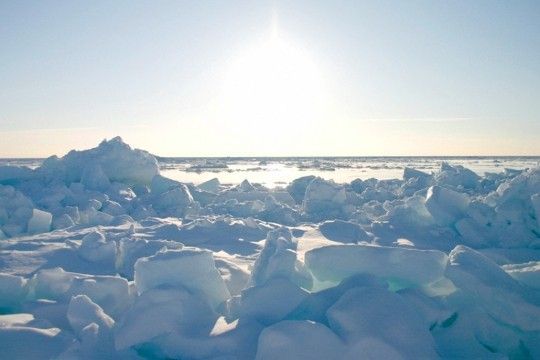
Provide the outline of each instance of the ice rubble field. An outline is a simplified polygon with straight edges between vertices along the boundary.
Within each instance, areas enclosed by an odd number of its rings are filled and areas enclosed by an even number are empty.
[[[446,358],[540,358],[540,169],[488,173],[482,177],[463,167],[444,164],[433,175],[406,167],[401,180],[356,180],[342,185],[309,175],[295,180],[283,188],[270,189],[245,181],[237,186],[224,186],[216,179],[196,186],[161,177],[156,159],[145,151],[133,150],[118,137],[87,151],[73,151],[62,158],[50,157],[37,169],[0,165],[0,357],[8,359],[167,359],[417,359]]]

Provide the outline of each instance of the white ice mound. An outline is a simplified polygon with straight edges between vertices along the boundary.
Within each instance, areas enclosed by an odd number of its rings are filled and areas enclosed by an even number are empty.
[[[318,280],[338,283],[353,275],[365,273],[375,275],[399,286],[426,285],[442,279],[447,262],[447,255],[437,250],[420,250],[395,247],[387,247],[357,244],[359,245],[334,245],[317,248],[306,252],[305,257],[306,266]]]
[[[113,264],[116,258],[116,243],[112,241],[107,242],[105,237],[103,233],[96,231],[88,234],[83,237],[81,245],[78,250],[80,256],[84,259],[92,262],[105,261],[109,261]]]
[[[60,159],[54,158],[48,159],[37,172],[44,174],[56,173],[56,176],[64,174],[64,180],[68,183],[75,182],[79,182],[84,178],[86,183],[92,187],[96,187],[100,188],[106,184],[107,180],[128,183],[149,184],[154,176],[159,174],[159,170],[158,163],[154,156],[145,151],[137,149],[132,149],[128,144],[124,143],[120,137],[116,137],[108,141],[106,140],[100,143],[98,147],[87,150],[79,151],[72,150],[66,155]]]
[[[295,270],[297,241],[292,235],[289,229],[285,228],[281,228],[269,232],[266,239],[265,245],[255,263],[252,271],[250,283],[253,285],[263,285],[265,282],[274,277],[280,277],[291,278]]]
[[[194,248],[184,247],[183,249],[171,250],[167,249],[159,252],[152,256],[138,259],[135,265],[135,283],[140,294],[150,289],[165,285],[176,287],[177,286],[182,287],[206,300],[215,309],[223,302],[230,298],[230,294],[225,283],[215,265],[214,259],[211,251]]]
[[[425,206],[437,222],[442,225],[449,225],[455,222],[465,215],[465,212],[470,202],[468,195],[446,188],[438,186],[433,186],[428,189]]]
[[[256,359],[261,360],[281,359],[284,360],[309,359],[314,360],[341,359],[345,348],[343,342],[329,329],[324,325],[310,321],[289,321],[282,321],[263,330],[259,338]]]
[[[130,308],[119,322],[115,332],[115,343],[117,349],[123,349],[140,344],[148,343],[169,336],[176,340],[180,337],[194,337],[209,333],[217,317],[207,303],[183,289],[167,288],[160,288],[147,291],[138,297],[134,305]]]
[[[40,233],[49,232],[51,227],[52,219],[52,214],[48,212],[36,209],[32,209],[32,216],[28,223],[28,234],[36,234]]]
[[[86,295],[77,295],[72,298],[69,304],[67,312],[67,317],[70,324],[75,333],[80,336],[84,328],[89,324],[94,323],[98,325],[100,329],[107,330],[111,330],[114,325],[114,320],[109,316],[96,304]]]
[[[335,241],[346,243],[357,243],[361,241],[369,241],[370,237],[359,225],[354,223],[341,220],[330,220],[323,223],[319,225],[319,229],[324,236],[329,239]]]
[[[318,177],[312,180],[307,187],[306,190],[303,202],[303,208],[306,214],[311,218],[318,220],[333,218],[341,218],[344,214],[344,205],[346,204],[347,196],[345,188],[336,184],[332,181],[327,181]]]
[[[406,359],[434,359],[438,358],[435,348],[435,342],[426,323],[415,308],[399,295],[385,289],[377,288],[359,287],[347,291],[327,312],[327,316],[330,327],[349,345],[354,345],[367,339],[374,338],[385,344]]]

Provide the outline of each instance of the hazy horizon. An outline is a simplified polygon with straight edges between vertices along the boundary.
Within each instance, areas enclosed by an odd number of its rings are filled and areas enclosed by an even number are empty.
[[[95,147],[101,140],[119,135],[129,144],[161,156],[192,157],[339,156],[540,156],[540,61],[540,3],[532,1],[512,2],[490,1],[438,3],[423,1],[401,2],[388,1],[370,2],[277,1],[187,2],[96,1],[91,3],[77,2],[1,2],[0,8],[0,79],[4,80],[0,98],[0,158],[61,156],[70,150]]]

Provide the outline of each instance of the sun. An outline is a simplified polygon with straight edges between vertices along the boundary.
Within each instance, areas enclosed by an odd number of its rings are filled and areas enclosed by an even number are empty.
[[[312,122],[316,121],[321,112],[321,107],[324,101],[322,78],[317,64],[309,54],[297,45],[286,39],[274,28],[271,34],[254,45],[232,58],[225,73],[221,98],[222,114],[236,125],[244,127],[254,127],[268,125],[274,128],[286,127],[290,130],[300,130]]]

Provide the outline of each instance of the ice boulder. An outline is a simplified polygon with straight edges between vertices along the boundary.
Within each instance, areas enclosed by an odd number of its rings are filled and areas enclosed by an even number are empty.
[[[71,217],[67,214],[61,214],[61,215],[53,217],[52,226],[52,228],[56,230],[61,229],[65,229],[71,227],[75,225],[75,223]]]
[[[161,287],[160,288],[148,290],[137,298],[135,304],[131,307],[117,324],[115,340],[116,348],[120,350],[139,345],[149,344],[154,347],[160,347],[160,341],[169,336],[174,340],[178,341],[182,338],[195,338],[209,333],[217,318],[217,314],[211,309],[207,303],[184,289]]]
[[[119,241],[117,257],[116,258],[115,266],[118,272],[123,276],[132,279],[134,274],[134,267],[135,263],[139,258],[146,257],[153,255],[160,250],[164,248],[173,249],[179,249],[183,248],[183,244],[175,241],[163,240],[158,239],[154,240],[128,238],[124,238]]]
[[[428,189],[425,205],[428,210],[436,221],[441,225],[449,225],[454,223],[461,218],[465,216],[465,213],[470,202],[468,195],[443,187],[437,186],[433,186]]]
[[[68,306],[67,315],[68,320],[72,328],[77,335],[80,335],[84,327],[92,323],[97,324],[102,331],[110,331],[114,325],[114,320],[110,317],[96,304],[88,297],[85,295],[77,295],[72,298]]]
[[[305,262],[307,267],[316,278],[321,281],[329,281],[333,283],[337,283],[353,275],[365,273],[374,275],[385,279],[394,286],[403,287],[426,285],[439,281],[443,277],[448,257],[443,252],[436,250],[421,250],[399,247],[388,247],[357,244],[359,245],[331,245],[313,249],[305,253]]]
[[[150,188],[152,195],[158,195],[180,186],[184,185],[177,181],[163,176],[158,174],[153,177],[151,181]]]
[[[27,167],[19,166],[2,165],[0,168],[0,183],[5,185],[10,184],[15,184],[19,182],[29,180],[33,178],[34,174],[33,170]]]
[[[158,194],[153,203],[155,209],[162,214],[167,215],[171,214],[179,217],[183,217],[188,207],[193,204],[194,200],[187,186],[181,183],[180,185],[164,192]]]
[[[320,220],[334,218],[340,218],[344,216],[345,206],[347,198],[345,188],[336,184],[332,181],[328,181],[317,177],[310,182],[306,189],[305,196],[303,202],[303,209],[309,217],[315,220]]]
[[[116,247],[116,243],[113,241],[107,241],[103,233],[98,231],[94,231],[84,236],[82,240],[81,245],[78,250],[78,254],[84,259],[88,261],[94,262],[105,261],[112,263],[111,264],[115,262],[116,254],[117,250]]]
[[[357,243],[363,241],[370,241],[371,239],[369,235],[357,224],[341,220],[329,220],[319,225],[319,229],[324,236],[329,239],[335,241],[346,243]]]
[[[296,256],[297,241],[292,235],[288,228],[282,228],[268,232],[265,245],[255,262],[251,275],[250,283],[253,285],[261,285],[273,277],[280,277],[291,278],[295,270]]]
[[[27,291],[27,281],[22,277],[9,274],[0,273],[0,313],[9,312],[14,308],[17,308],[22,301],[26,297]]]
[[[263,330],[259,338],[256,359],[259,360],[284,359],[282,360],[309,359],[314,360],[341,359],[345,349],[343,342],[329,329],[325,326],[321,324],[309,321],[292,321],[282,321]]]
[[[214,178],[209,180],[198,185],[197,187],[202,190],[205,191],[212,193],[218,193],[220,189],[220,185],[221,185],[218,179]]]
[[[48,212],[36,209],[32,209],[32,216],[28,222],[28,233],[32,234],[36,234],[40,233],[49,232],[51,228],[52,218],[52,214]]]
[[[90,190],[105,191],[110,185],[109,179],[103,170],[99,163],[90,163],[84,167],[81,176],[81,182],[85,188]]]
[[[308,186],[316,177],[312,175],[308,175],[310,176],[305,176],[294,180],[288,185],[286,189],[291,195],[297,204],[302,204]]]
[[[454,188],[475,189],[478,187],[480,178],[477,174],[470,170],[460,165],[451,165],[445,162],[444,161],[441,165],[439,172],[435,174],[435,181],[437,184],[446,185]]]
[[[128,281],[122,277],[116,276],[102,275],[104,276],[96,276],[86,277],[78,276],[73,279],[63,298],[65,299],[71,296],[83,295],[88,296],[91,300],[102,308],[109,315],[115,318],[119,316],[130,306],[132,301]]]
[[[263,324],[271,324],[283,319],[299,305],[309,295],[306,291],[284,278],[276,278],[269,281],[262,286],[257,286],[248,288],[242,291],[239,308],[233,310],[242,318],[249,318],[254,319]]]
[[[433,359],[438,358],[435,348],[435,342],[426,323],[413,306],[396,293],[380,288],[358,287],[348,291],[326,312],[330,326],[347,344],[352,345],[370,338],[378,339],[382,343],[393,349],[404,358],[413,359]]]
[[[225,283],[215,265],[214,259],[211,251],[194,248],[184,247],[183,249],[173,250],[166,249],[157,253],[152,256],[138,259],[135,265],[135,283],[139,293],[143,293],[148,290],[162,285],[177,286],[182,287],[206,300],[212,308],[216,309],[220,304],[230,298],[230,294]]]
[[[426,183],[430,180],[432,179],[432,175],[429,174],[419,170],[407,167],[405,167],[404,170],[403,175],[403,179],[406,181],[414,178],[419,179],[427,179]]]
[[[449,299],[456,302],[460,305],[465,301],[470,304],[474,304],[482,309],[498,322],[526,331],[540,331],[540,309],[535,304],[535,300],[531,304],[530,292],[524,290],[522,285],[515,280],[499,266],[487,257],[472,249],[459,245],[449,255],[449,263],[444,275],[451,280],[459,290],[459,295]]]
[[[128,144],[124,143],[120,137],[116,137],[108,141],[106,139],[100,143],[98,147],[87,150],[79,151],[72,150],[62,158],[55,161],[44,162],[37,172],[46,173],[55,172],[62,176],[67,183],[78,182],[82,180],[85,169],[88,169],[88,184],[97,185],[100,187],[105,183],[105,177],[101,176],[101,172],[95,179],[93,175],[97,174],[91,170],[101,167],[103,174],[111,181],[115,181],[127,183],[149,184],[154,176],[159,173],[158,163],[154,156],[145,151],[131,148]]]

